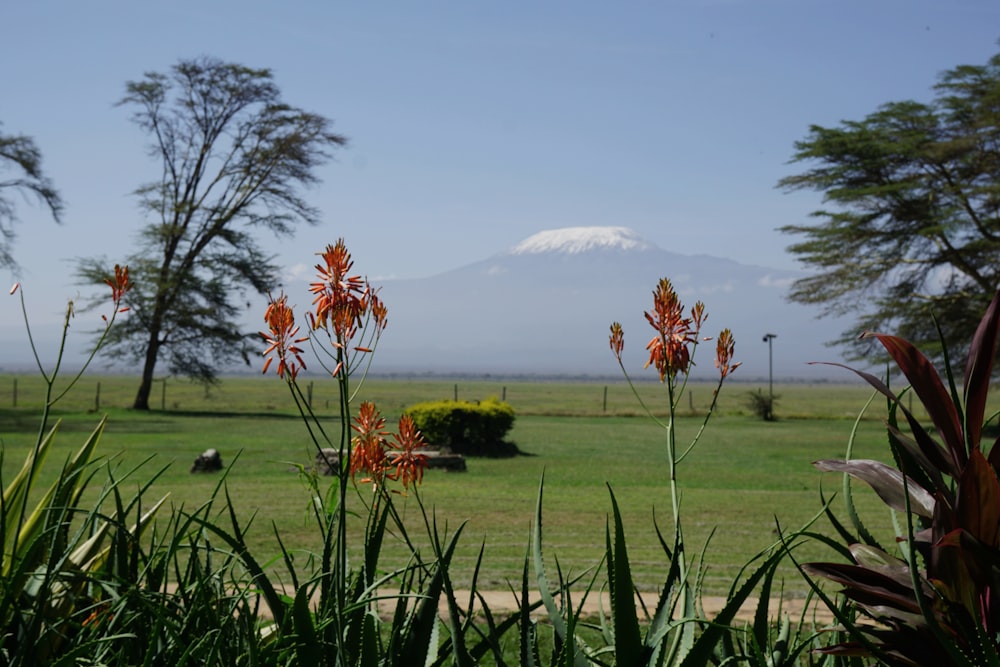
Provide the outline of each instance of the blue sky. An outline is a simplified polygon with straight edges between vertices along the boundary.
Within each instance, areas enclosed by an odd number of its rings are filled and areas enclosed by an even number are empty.
[[[43,152],[45,167],[66,200],[65,223],[58,227],[35,206],[22,204],[15,254],[25,270],[21,278],[40,324],[54,320],[79,288],[73,284],[72,258],[83,256],[125,257],[142,220],[130,191],[157,175],[157,165],[145,155],[145,138],[116,103],[127,81],[201,54],[272,70],[287,102],[330,117],[351,143],[318,173],[324,182],[307,196],[323,213],[324,223],[270,247],[290,270],[339,236],[345,237],[361,271],[372,277],[423,277],[485,258],[542,229],[582,225],[625,225],[661,247],[689,254],[705,253],[783,269],[796,266],[777,227],[804,221],[821,199],[811,193],[783,194],[774,185],[796,169],[787,162],[810,124],[830,125],[864,116],[882,103],[902,99],[929,100],[938,73],[960,64],[983,62],[998,50],[1000,4],[985,1],[893,0],[733,0],[653,2],[265,2],[246,0],[139,2],[6,2],[0,51],[0,121],[5,132],[30,134]],[[1,312],[6,322],[17,316],[10,302]]]

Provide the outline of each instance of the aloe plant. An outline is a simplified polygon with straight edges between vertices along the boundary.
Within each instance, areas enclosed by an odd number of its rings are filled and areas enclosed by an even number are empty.
[[[475,596],[463,607],[456,598],[448,570],[463,529],[447,534],[421,506],[418,488],[426,462],[423,438],[408,415],[401,418],[396,433],[389,433],[377,408],[369,402],[353,409],[355,373],[363,379],[386,321],[386,308],[369,282],[351,273],[353,261],[342,239],[322,252],[316,280],[310,286],[314,308],[307,314],[309,329],[301,335],[285,294],[272,298],[264,317],[268,331],[260,333],[266,343],[264,373],[272,366],[285,381],[319,455],[335,450],[337,459],[326,461],[334,476],[328,490],[318,476],[304,471],[310,487],[314,519],[323,543],[314,570],[299,571],[291,554],[281,545],[281,555],[291,580],[290,587],[281,586],[249,552],[234,514],[226,531],[207,521],[203,527],[224,540],[242,559],[274,620],[264,626],[267,644],[285,660],[312,665],[473,665],[486,655],[500,656],[499,638],[516,624],[516,618],[494,619],[485,603],[481,607],[489,628],[483,631],[475,621],[482,599]],[[297,373],[305,366],[305,343],[339,387],[340,429],[329,432],[297,383]],[[421,511],[431,547],[429,555],[422,554],[412,541],[396,508],[396,498],[410,494]],[[366,519],[362,558],[354,564],[347,557],[348,500],[360,506]],[[379,557],[388,532],[408,545],[411,560],[403,564],[384,564]],[[448,611],[443,622],[439,619],[438,608],[443,600]],[[382,613],[387,605],[391,610],[387,618]]]
[[[108,420],[104,416],[80,448],[64,463],[55,481],[44,491],[35,487],[58,433],[60,422],[49,427],[50,410],[83,374],[119,313],[122,295],[130,288],[127,267],[116,266],[114,278],[108,278],[114,309],[110,317],[103,316],[105,327],[84,367],[59,390],[57,383],[71,317],[75,311],[72,303],[67,307],[59,352],[52,370],[43,367],[28,326],[28,337],[47,388],[38,437],[17,474],[3,486],[0,505],[0,647],[6,664],[44,664],[80,649],[75,643],[88,619],[93,620],[105,603],[109,591],[106,577],[111,563],[115,561],[114,549],[124,541],[137,542],[167,498],[142,511],[139,499],[151,483],[147,483],[125,503],[119,493],[121,479],[110,478],[94,500],[85,500],[84,494],[100,468],[95,453]],[[19,292],[24,320],[28,324],[23,291],[17,284],[11,293]]]
[[[904,339],[887,334],[867,333],[887,350],[931,419],[929,430],[882,380],[866,372],[853,371],[887,399],[890,409],[886,428],[895,466],[868,460],[819,461],[818,469],[842,472],[871,486],[886,505],[903,515],[900,553],[891,553],[863,530],[840,529],[849,538],[851,562],[806,563],[802,568],[814,585],[817,576],[839,583],[851,607],[845,611],[818,588],[848,633],[848,639],[824,650],[835,655],[870,655],[889,665],[1000,665],[1000,484],[997,473],[1000,462],[1000,447],[987,441],[986,409],[1000,328],[1000,291],[980,321],[967,355],[960,389],[947,356],[942,377],[922,352]]]
[[[716,341],[716,360],[719,377],[712,404],[692,442],[682,449],[676,439],[675,414],[686,387],[705,315],[704,305],[698,302],[688,317],[670,281],[663,279],[653,292],[654,302],[646,317],[656,334],[648,344],[649,361],[666,387],[668,418],[660,421],[634,392],[651,418],[663,428],[672,531],[667,539],[654,521],[654,527],[664,551],[665,581],[649,607],[634,588],[625,530],[615,495],[609,486],[611,512],[605,537],[606,547],[603,567],[573,578],[566,576],[556,564],[556,579],[551,581],[543,552],[543,478],[539,491],[529,557],[545,618],[552,626],[552,645],[543,649],[529,597],[529,558],[525,560],[519,617],[521,665],[542,665],[546,657],[551,665],[600,665],[699,666],[708,664],[793,665],[817,637],[800,623],[793,635],[789,625],[776,626],[768,611],[777,568],[790,544],[799,540],[800,530],[753,558],[732,586],[722,611],[709,620],[699,604],[701,594],[699,568],[692,567],[683,534],[679,476],[679,466],[698,442],[715,410],[715,402],[725,380],[740,364],[733,361],[735,345],[731,332],[723,329]],[[752,629],[736,628],[736,613],[756,592],[761,597]],[[583,601],[607,592],[611,609],[602,611],[596,623],[582,616]],[[624,332],[617,322],[611,326],[610,347],[631,387],[633,383],[623,364]],[[598,639],[591,642],[584,638],[584,630],[596,631]],[[598,587],[600,573],[607,575]]]

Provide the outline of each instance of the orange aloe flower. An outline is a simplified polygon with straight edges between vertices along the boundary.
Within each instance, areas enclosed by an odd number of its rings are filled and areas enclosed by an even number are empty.
[[[720,370],[721,379],[725,379],[730,373],[740,366],[742,362],[732,363],[734,354],[735,342],[731,330],[727,328],[722,331],[717,338],[715,366]]]
[[[411,482],[415,485],[422,483],[424,471],[428,465],[428,456],[418,451],[426,447],[426,442],[410,416],[405,414],[400,417],[397,434],[392,435],[394,442],[390,444],[391,449],[389,465],[396,467],[395,471],[387,476],[391,479],[400,481],[406,490]]]
[[[376,326],[379,330],[384,330],[387,324],[387,309],[385,305],[378,296],[377,290],[371,290],[369,300],[369,309]]]
[[[285,378],[286,372],[293,382],[299,370],[306,367],[301,355],[303,351],[297,344],[309,339],[295,337],[299,331],[299,327],[295,325],[293,309],[287,305],[287,296],[282,293],[277,299],[269,298],[269,304],[265,312],[264,319],[268,326],[269,332],[258,332],[268,345],[262,354],[267,357],[262,372],[266,373],[276,357],[278,360],[277,373],[279,377]]]
[[[133,286],[129,279],[129,275],[128,266],[123,266],[116,264],[114,268],[114,278],[105,278],[104,282],[112,288],[112,299],[117,313],[122,313],[128,310],[128,307],[122,307],[121,303],[124,296]],[[109,318],[105,315],[100,316],[106,323]]]
[[[623,330],[619,322],[614,322],[611,326],[609,340],[610,347],[620,364],[624,344]]]
[[[692,310],[692,316],[688,318],[683,316],[683,306],[670,281],[664,277],[653,292],[654,307],[652,312],[645,312],[645,317],[657,333],[645,347],[651,355],[644,367],[653,365],[659,373],[661,382],[669,376],[672,381],[678,373],[687,373],[691,365],[691,347],[697,344],[697,338],[700,327],[705,318],[704,305],[699,301]]]
[[[116,308],[119,307],[123,297],[133,286],[129,279],[129,273],[128,266],[123,266],[116,264],[114,268],[114,278],[105,278],[104,282],[112,288],[112,298]],[[119,312],[126,310],[122,308]]]
[[[350,472],[353,478],[359,472],[369,475],[362,482],[373,482],[380,487],[386,473],[387,465],[386,449],[388,433],[384,431],[385,420],[381,415],[373,403],[366,401],[361,404],[358,415],[354,419],[351,427],[357,434],[352,440],[354,447],[351,457],[350,466]]]
[[[338,344],[342,344],[353,337],[366,312],[370,289],[365,281],[358,275],[348,275],[354,263],[342,238],[334,245],[328,245],[324,253],[319,253],[324,262],[315,266],[319,280],[310,284],[310,290],[314,295],[315,314],[312,320],[313,329],[326,328],[332,332]]]

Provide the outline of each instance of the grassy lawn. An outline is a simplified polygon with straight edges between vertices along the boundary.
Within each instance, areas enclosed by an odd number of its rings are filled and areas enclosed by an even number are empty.
[[[576,574],[598,563],[603,553],[605,523],[610,507],[607,485],[612,486],[623,511],[635,579],[641,588],[655,590],[664,579],[667,565],[652,526],[653,511],[669,540],[671,519],[663,431],[647,418],[634,417],[637,405],[623,385],[608,385],[608,410],[603,409],[603,383],[458,382],[459,398],[478,398],[505,393],[519,414],[511,437],[527,455],[503,460],[472,459],[467,473],[428,472],[419,493],[425,505],[450,531],[465,523],[456,579],[466,583],[481,543],[487,547],[482,585],[499,588],[520,575],[540,480],[545,475],[544,526],[548,560]],[[143,414],[126,410],[135,382],[127,378],[101,378],[100,409],[111,417],[99,450],[123,471],[147,459],[136,480],[166,468],[153,487],[155,495],[169,493],[173,504],[194,507],[208,500],[219,481],[218,475],[190,475],[192,460],[209,446],[219,450],[230,469],[226,483],[244,521],[255,515],[249,541],[260,561],[278,553],[271,525],[277,526],[285,543],[298,549],[316,548],[319,538],[308,518],[308,493],[293,464],[309,464],[315,451],[282,383],[273,379],[233,378],[208,392],[177,380],[167,385],[167,410]],[[708,552],[706,585],[710,593],[723,594],[745,560],[777,539],[776,525],[794,530],[819,510],[821,480],[828,494],[841,491],[840,476],[819,474],[809,463],[816,459],[842,457],[853,420],[868,395],[859,385],[780,386],[777,422],[764,423],[746,414],[742,396],[754,386],[727,385],[719,414],[680,469],[684,523],[689,549],[698,550],[715,530]],[[32,378],[18,377],[18,408],[11,407],[12,376],[0,376],[0,432],[5,480],[18,468],[35,436],[40,390]],[[56,463],[80,445],[99,418],[94,408],[97,380],[89,380],[61,403],[63,423],[49,463]],[[377,380],[365,386],[361,398],[373,399],[391,416],[415,401],[453,397],[455,382]],[[877,410],[863,424],[855,457],[885,459],[887,452]],[[865,488],[856,494],[883,532],[890,521],[879,503]],[[413,497],[399,499],[412,531],[420,538],[419,509]],[[688,443],[702,420],[689,415],[679,421],[680,443]],[[693,385],[693,413],[707,407],[712,386]],[[332,383],[316,381],[313,403],[323,413],[327,398],[320,390],[332,392]],[[383,563],[402,565],[402,549],[389,544]],[[805,591],[796,574],[788,572],[787,590]],[[641,385],[641,391],[659,401],[659,385]],[[815,547],[802,553],[806,559],[825,556]],[[333,432],[340,426],[330,417]]]

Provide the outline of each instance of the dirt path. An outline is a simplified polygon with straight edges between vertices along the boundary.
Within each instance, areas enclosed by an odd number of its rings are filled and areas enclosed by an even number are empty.
[[[478,591],[493,614],[508,614],[519,609],[517,598],[511,591]],[[806,600],[802,598],[791,598],[783,600],[775,598],[769,606],[769,616],[775,620],[779,620],[779,604],[781,614],[787,614],[794,623],[802,618]],[[610,600],[607,594],[592,594],[587,597],[582,606],[582,611],[585,615],[596,616],[602,608],[608,614],[610,610]],[[719,596],[706,596],[701,599],[704,615],[709,619],[721,612],[726,603],[726,598]],[[823,624],[832,623],[834,618],[828,609],[814,600],[805,620]],[[735,618],[740,622],[752,620],[756,611],[757,599],[750,599],[738,611]],[[460,607],[465,608],[469,604],[470,590],[455,590],[455,597]],[[647,593],[642,596],[651,613],[656,601],[656,593]],[[380,603],[380,608],[390,613],[394,604],[390,596]],[[439,606],[439,611],[443,618],[448,614],[447,603],[442,596]],[[482,603],[477,599],[475,603],[475,611],[482,611]],[[266,604],[260,609],[263,615],[268,616],[268,610]],[[531,602],[538,600],[537,593],[531,592]],[[579,594],[573,600],[575,607],[580,605]],[[535,612],[535,617],[544,615],[544,608]],[[635,605],[640,609],[638,597]]]
[[[515,596],[510,591],[480,591],[491,611],[496,612],[508,612],[516,610],[518,606]],[[806,600],[801,598],[783,600],[773,599],[770,605],[770,615],[776,619],[780,603],[782,613],[788,614],[793,621],[801,617]],[[605,594],[599,597],[595,595],[588,596],[583,605],[583,613],[597,615],[600,604],[606,612],[610,609],[609,597]],[[702,598],[702,605],[706,616],[713,617],[724,608],[726,601],[723,597],[706,596]],[[808,619],[823,623],[833,622],[833,616],[825,607],[813,604]],[[742,621],[752,620],[757,604],[757,599],[751,599],[745,603],[735,617]],[[460,605],[469,601],[469,591],[456,591],[456,597]],[[647,605],[654,605],[656,600],[655,594],[647,594],[643,597]],[[446,605],[442,601],[441,612],[446,613]],[[532,597],[533,601],[538,598]]]

